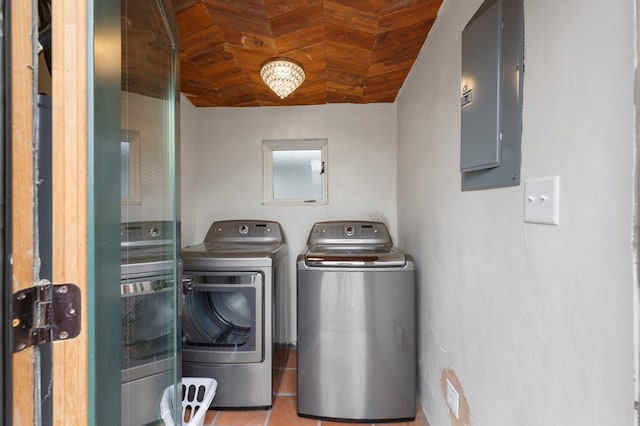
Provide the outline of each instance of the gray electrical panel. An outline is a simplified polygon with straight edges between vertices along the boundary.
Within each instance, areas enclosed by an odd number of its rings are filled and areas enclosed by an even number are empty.
[[[462,55],[463,59],[462,104],[462,145],[460,170],[464,172],[492,168],[500,165],[500,144],[501,98],[502,90],[501,83],[502,11],[502,2],[498,1],[469,23],[463,33]]]
[[[462,32],[461,137],[461,149],[460,170],[462,174],[462,190],[475,190],[519,185],[520,181],[522,112],[523,48],[523,0],[486,0],[469,22]]]

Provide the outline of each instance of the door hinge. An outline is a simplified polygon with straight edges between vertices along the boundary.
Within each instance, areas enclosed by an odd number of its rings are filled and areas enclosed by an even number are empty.
[[[79,336],[81,325],[81,289],[74,284],[52,284],[48,283],[21,290],[13,294],[12,301],[12,328],[13,352],[19,352],[31,346],[59,340],[67,340]]]

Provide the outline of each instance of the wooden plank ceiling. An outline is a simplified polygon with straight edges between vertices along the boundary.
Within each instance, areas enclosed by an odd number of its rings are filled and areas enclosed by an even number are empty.
[[[434,22],[442,0],[172,0],[180,33],[181,85],[180,90],[197,107],[304,105],[335,103],[388,103],[394,101]],[[288,57],[302,63],[307,78],[292,95],[281,101],[262,81],[259,74],[262,64],[269,58],[278,56]]]

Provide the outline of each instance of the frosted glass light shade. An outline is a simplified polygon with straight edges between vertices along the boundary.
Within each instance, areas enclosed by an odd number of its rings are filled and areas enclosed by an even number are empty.
[[[282,99],[289,95],[301,85],[305,78],[305,72],[299,64],[292,60],[284,58],[276,58],[266,62],[261,69],[260,75],[264,82]]]

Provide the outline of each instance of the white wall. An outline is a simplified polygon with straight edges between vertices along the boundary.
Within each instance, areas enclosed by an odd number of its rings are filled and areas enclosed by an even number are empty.
[[[201,242],[212,221],[232,219],[258,219],[279,221],[284,230],[289,248],[291,300],[295,300],[295,257],[303,250],[312,224],[318,221],[346,219],[379,220],[387,223],[393,236],[397,236],[396,203],[396,107],[392,104],[372,105],[331,105],[296,107],[229,108],[202,108],[182,107],[182,191],[183,245]],[[328,205],[280,206],[263,206],[262,139],[292,139],[296,138],[328,138]],[[295,342],[295,306],[291,306],[291,340]]]
[[[634,1],[558,0],[525,0],[525,42],[524,115],[522,145],[522,178],[560,175],[560,226],[549,226],[523,223],[524,186],[463,193],[460,189],[460,73],[461,31],[482,0],[445,0],[435,25],[398,98],[398,208],[399,244],[414,255],[419,273],[419,397],[432,425],[452,424],[441,387],[442,373],[450,370],[458,377],[474,425],[632,425],[634,420],[632,206],[634,144]]]

